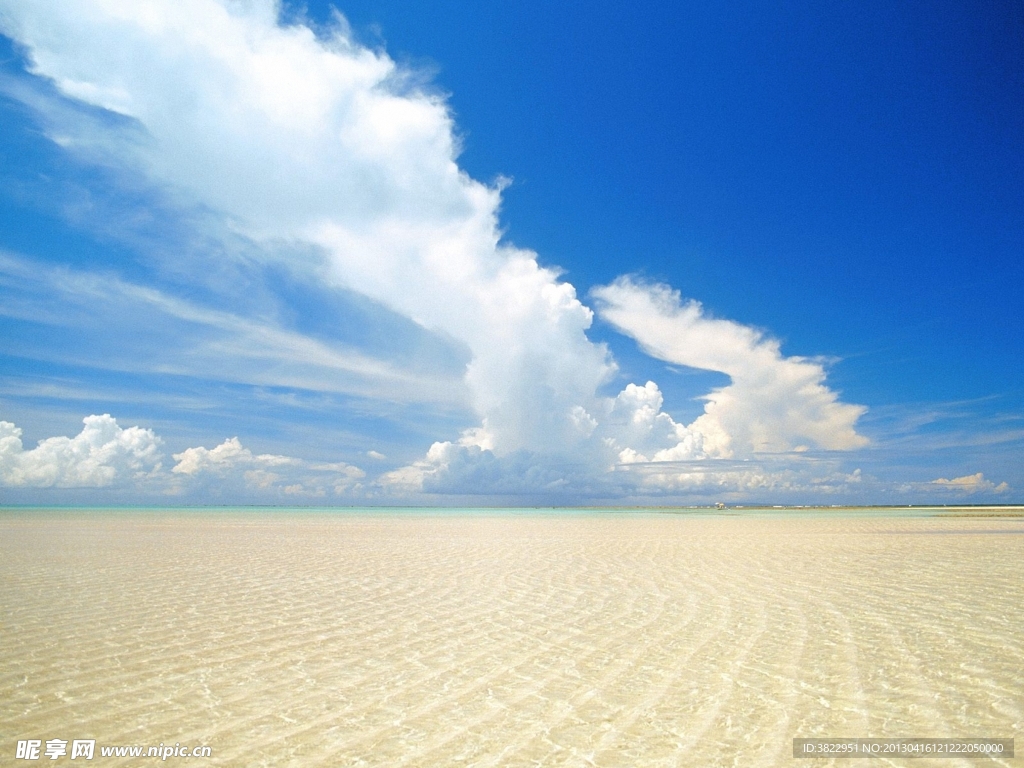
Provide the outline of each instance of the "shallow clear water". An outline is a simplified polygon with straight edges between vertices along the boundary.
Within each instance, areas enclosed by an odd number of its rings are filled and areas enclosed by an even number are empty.
[[[0,513],[0,756],[13,758],[16,739],[95,738],[98,744],[203,744],[213,747],[209,765],[510,766],[790,765],[793,737],[1015,737],[1024,722],[1024,517],[939,517],[957,511],[837,513],[820,510],[669,514],[661,512],[459,511],[140,511],[22,511]]]

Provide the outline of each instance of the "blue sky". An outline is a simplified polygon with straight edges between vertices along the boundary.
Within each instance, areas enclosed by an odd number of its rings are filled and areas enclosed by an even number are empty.
[[[354,2],[342,6],[214,2],[4,2],[0,8],[0,498],[11,503],[561,504],[589,503],[1004,503],[1020,501],[1024,439],[1024,335],[1019,305],[1024,271],[1024,16],[1002,3],[886,4],[590,4]]]

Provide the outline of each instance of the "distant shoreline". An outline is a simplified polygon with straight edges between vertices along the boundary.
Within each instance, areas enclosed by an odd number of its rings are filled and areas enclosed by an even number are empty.
[[[723,506],[629,505],[528,506],[492,506],[474,505],[452,506],[349,506],[189,505],[156,506],[142,505],[0,505],[0,514],[37,513],[180,513],[193,514],[197,513],[340,514],[394,515],[440,513],[447,516],[487,514],[590,513],[611,514],[618,513],[686,514],[707,516],[768,515],[788,516],[792,515],[851,514],[857,515],[980,518],[1024,518],[1024,505],[849,505],[820,506],[814,505],[746,505]]]

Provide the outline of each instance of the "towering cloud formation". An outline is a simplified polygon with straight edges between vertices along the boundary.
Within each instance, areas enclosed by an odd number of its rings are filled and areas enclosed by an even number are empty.
[[[303,24],[282,25],[273,0],[0,0],[0,30],[23,44],[33,73],[52,82],[63,97],[96,109],[56,109],[43,98],[32,101],[51,138],[69,151],[145,178],[171,200],[206,211],[223,232],[240,233],[262,248],[264,259],[286,259],[290,269],[314,271],[330,285],[359,292],[468,348],[471,358],[464,376],[479,423],[457,439],[437,443],[420,462],[386,476],[383,482],[421,489],[458,466],[477,477],[483,462],[508,459],[510,470],[548,485],[563,481],[524,456],[573,457],[579,471],[606,471],[611,465],[700,459],[811,447],[851,449],[866,442],[853,429],[862,408],[841,404],[825,384],[820,363],[780,356],[778,344],[734,323],[706,319],[697,304],[682,306],[667,289],[643,287],[624,279],[596,291],[605,318],[662,360],[728,373],[734,383],[707,396],[706,413],[687,427],[662,412],[662,395],[656,384],[630,385],[614,399],[597,394],[616,369],[606,348],[585,336],[594,315],[555,271],[540,266],[534,253],[503,244],[497,220],[501,187],[482,185],[459,170],[451,116],[443,100],[423,90],[385,54],[356,44],[340,16],[334,28],[319,35]],[[243,455],[228,444],[206,452],[181,454],[175,472],[211,471]],[[315,265],[282,254],[317,253]]]
[[[299,241],[322,248],[326,277],[464,342],[474,355],[466,376],[482,423],[470,440],[501,452],[562,447],[580,438],[573,409],[591,407],[595,390],[612,369],[606,350],[586,340],[593,313],[578,301],[573,287],[537,264],[534,253],[500,245],[496,216],[501,192],[473,180],[458,169],[451,117],[441,99],[411,88],[406,77],[387,56],[355,45],[342,24],[320,39],[306,25],[279,26],[277,4],[268,0],[222,4],[213,0],[3,1],[3,29],[27,47],[34,72],[51,79],[65,95],[130,118],[139,130],[87,122],[49,126],[64,145],[140,171],[177,196],[217,211],[253,239]]]

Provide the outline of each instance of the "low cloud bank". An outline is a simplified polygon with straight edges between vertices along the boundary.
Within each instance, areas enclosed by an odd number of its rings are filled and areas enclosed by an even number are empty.
[[[74,437],[59,436],[43,439],[35,449],[25,450],[21,438],[23,430],[9,421],[0,421],[0,486],[10,488],[118,488],[142,494],[175,495],[202,490],[220,495],[255,493],[318,497],[348,495],[362,491],[365,474],[359,467],[343,462],[324,463],[271,454],[255,454],[234,437],[213,448],[192,447],[173,455],[176,462],[169,472],[164,468],[163,441],[153,430],[135,426],[122,429],[110,414],[86,416],[82,431]]]
[[[73,438],[61,436],[44,439],[34,449],[24,450],[21,438],[22,430],[10,422],[0,420],[0,481],[5,487],[48,488],[106,487],[118,484],[138,483],[159,473],[161,469],[161,441],[152,430],[137,427],[121,428],[109,414],[86,416],[82,431]]]
[[[137,426],[123,428],[108,414],[85,417],[79,435],[48,437],[31,450],[24,449],[19,426],[0,420],[0,488],[51,493],[56,489],[109,489],[135,500],[201,499],[205,503],[398,503],[436,498],[500,498],[505,503],[540,503],[571,504],[588,501],[647,500],[652,504],[682,497],[693,502],[767,500],[785,503],[862,503],[887,499],[928,503],[948,494],[998,498],[1011,490],[1009,483],[989,481],[982,473],[915,483],[884,483],[858,469],[845,469],[843,460],[820,451],[796,454],[767,454],[745,459],[708,459],[690,429],[671,421],[660,410],[660,391],[650,382],[646,387],[628,386],[625,395],[610,399],[604,427],[593,428],[607,464],[595,471],[594,454],[552,456],[523,451],[502,455],[469,443],[436,442],[423,459],[403,467],[369,476],[362,468],[343,461],[325,462],[251,451],[235,436],[211,448],[196,445],[175,453],[169,469],[162,451],[163,441],[153,430]],[[648,456],[635,449],[620,449],[621,440],[640,447]]]
[[[1006,482],[995,483],[985,478],[982,471],[974,474],[951,479],[941,478],[931,481],[930,485],[940,488],[965,494],[971,494],[980,492],[1003,493],[1007,492],[1011,489]]]
[[[365,472],[357,467],[343,462],[327,463],[308,462],[288,456],[269,454],[254,454],[242,445],[236,436],[211,449],[200,446],[172,455],[177,462],[170,472],[209,485],[220,485],[222,490],[225,483],[240,482],[249,489],[269,490],[278,489],[289,495],[306,495],[323,498],[330,492],[338,496],[360,491]]]

